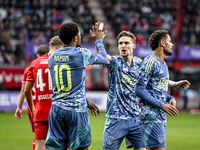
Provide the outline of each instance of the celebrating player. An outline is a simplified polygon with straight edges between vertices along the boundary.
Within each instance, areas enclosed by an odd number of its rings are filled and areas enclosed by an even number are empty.
[[[119,149],[122,141],[125,137],[127,144],[127,148],[133,148],[137,150],[144,150],[146,149],[143,141],[141,127],[140,129],[139,120],[140,109],[138,106],[139,100],[135,93],[135,89],[138,78],[138,70],[140,65],[142,61],[139,57],[133,56],[133,52],[136,46],[136,37],[131,32],[127,31],[123,31],[117,36],[118,40],[118,47],[120,55],[118,56],[112,56],[108,55],[108,62],[106,66],[108,70],[109,80],[109,92],[107,102],[106,117],[107,117],[104,129],[103,140],[103,150],[110,150]],[[171,87],[182,87],[187,88],[191,84],[187,80],[183,80],[178,82],[170,81]]]
[[[138,68],[142,60],[139,58],[133,55],[133,51],[136,46],[136,38],[131,32],[123,31],[117,36],[118,40],[118,47],[120,55],[118,56],[112,56],[108,55],[108,62],[106,66],[108,70],[109,80],[109,92],[107,100],[107,105],[106,116],[107,118],[105,124],[103,136],[103,150],[110,150],[119,149],[122,142],[125,137],[129,140],[130,144],[134,149],[139,150],[146,150],[142,137],[142,132],[140,128],[138,116],[139,116],[140,110],[138,106],[138,98],[135,94],[135,87],[138,76]]]
[[[53,91],[52,104],[49,116],[49,126],[48,135],[46,141],[46,145],[51,149],[65,149],[68,147],[71,149],[87,150],[91,143],[91,133],[89,117],[87,109],[87,99],[85,95],[85,78],[86,66],[92,64],[105,64],[107,61],[107,55],[102,41],[106,35],[107,31],[98,30],[100,22],[96,22],[95,25],[90,33],[95,43],[98,50],[99,54],[92,53],[90,50],[84,48],[80,48],[81,41],[81,37],[79,29],[77,24],[73,22],[69,22],[62,25],[59,30],[59,36],[63,43],[64,43],[64,47],[55,52],[50,56],[49,61],[49,68],[51,75],[54,87]]]
[[[143,138],[146,146],[149,150],[166,150],[166,116],[165,112],[169,114],[170,116],[174,116],[178,115],[178,111],[176,108],[176,102],[174,97],[167,95],[169,77],[168,68],[164,60],[167,55],[172,55],[172,47],[174,46],[169,35],[168,31],[164,30],[155,30],[151,35],[149,39],[149,45],[153,51],[153,53],[145,58],[142,63],[139,69],[139,77],[138,82],[136,86],[136,95],[140,97],[141,117],[140,117],[143,134]],[[167,101],[170,104],[166,104]]]

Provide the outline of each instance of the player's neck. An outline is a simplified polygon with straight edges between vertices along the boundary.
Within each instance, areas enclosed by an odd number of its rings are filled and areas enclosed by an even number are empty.
[[[128,57],[130,56],[126,57],[122,57],[127,64],[127,65],[131,66],[132,64],[132,57]]]
[[[51,48],[48,54],[52,54],[53,52],[57,50],[57,48]]]
[[[62,45],[64,46],[62,47],[76,47],[76,45],[73,41],[72,43]]]
[[[166,56],[163,52],[163,50],[159,49],[155,49],[153,52],[154,54],[159,60],[164,61],[164,60]]]

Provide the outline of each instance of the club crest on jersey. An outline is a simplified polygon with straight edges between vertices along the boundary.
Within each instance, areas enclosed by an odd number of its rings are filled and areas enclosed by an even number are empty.
[[[108,145],[112,145],[113,143],[113,137],[112,136],[108,136],[107,143]]]
[[[143,76],[143,80],[144,82],[148,81],[149,77],[147,74],[144,74]]]

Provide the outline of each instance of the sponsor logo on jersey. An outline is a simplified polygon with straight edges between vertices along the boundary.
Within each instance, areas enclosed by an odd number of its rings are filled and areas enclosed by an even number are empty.
[[[168,85],[168,79],[166,78],[160,78],[159,85],[162,86],[166,86],[167,83]]]
[[[48,59],[41,59],[40,64],[48,64]]]
[[[49,99],[51,99],[53,95],[54,94],[46,94],[44,95],[38,95],[38,100]]]

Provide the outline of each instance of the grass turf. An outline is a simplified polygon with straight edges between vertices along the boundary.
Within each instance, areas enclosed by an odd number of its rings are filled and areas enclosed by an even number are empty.
[[[200,150],[200,115],[192,115],[188,113],[179,113],[179,115],[175,117],[168,116],[167,131],[167,149],[170,150]],[[8,112],[4,113],[0,113],[0,150],[32,150],[32,142],[34,137],[34,133],[32,133],[30,124],[28,118],[27,113],[24,112],[21,120],[16,119],[14,116],[14,112]],[[103,130],[105,119],[105,113],[101,113],[101,116],[96,117],[90,116],[91,127],[92,131],[92,143],[88,150],[102,150],[102,142]],[[125,142],[123,140],[120,150],[126,150],[125,146]]]

